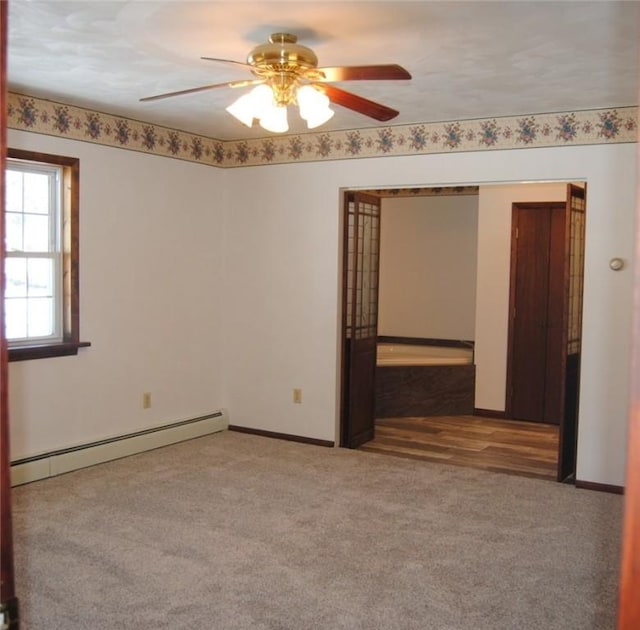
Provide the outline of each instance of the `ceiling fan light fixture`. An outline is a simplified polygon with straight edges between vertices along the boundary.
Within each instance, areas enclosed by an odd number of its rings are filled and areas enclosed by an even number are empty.
[[[248,127],[252,126],[255,115],[255,108],[252,96],[252,92],[243,95],[226,108],[226,111],[235,117],[235,118]]]
[[[335,112],[329,107],[330,100],[326,95],[310,85],[304,85],[297,89],[297,100],[301,117],[306,121],[309,129],[315,128],[325,123],[332,118]]]
[[[287,115],[286,105],[277,105],[273,90],[270,86],[263,84],[256,87],[248,93],[243,95],[225,109],[246,126],[251,127],[254,119],[258,119],[260,126],[266,130],[275,133],[283,133],[289,130]]]
[[[153,101],[170,97],[185,95],[223,87],[244,88],[252,85],[257,87],[228,106],[226,110],[243,124],[251,128],[257,118],[263,128],[279,134],[288,131],[286,106],[298,104],[301,118],[305,120],[309,129],[313,129],[328,122],[335,114],[328,104],[336,104],[381,122],[386,122],[400,114],[396,110],[330,84],[335,82],[365,80],[411,80],[411,74],[398,64],[318,67],[318,58],[311,49],[297,43],[297,37],[291,33],[279,32],[271,35],[268,43],[257,46],[249,53],[246,63],[216,57],[201,57],[205,60],[243,67],[252,73],[255,78],[200,86],[142,98],[141,101]]]
[[[258,114],[266,109],[275,107],[276,103],[273,90],[268,84],[261,84],[256,87],[250,92],[254,105],[254,109],[256,113],[256,118],[260,117]]]
[[[287,109],[286,106],[279,106],[271,105],[262,112],[259,117],[260,126],[266,130],[275,133],[283,133],[288,131]]]
[[[275,107],[271,88],[264,84],[256,87],[249,92],[239,97],[236,101],[226,108],[227,111],[242,123],[249,127],[252,126],[254,118],[260,119],[263,115],[263,112]]]

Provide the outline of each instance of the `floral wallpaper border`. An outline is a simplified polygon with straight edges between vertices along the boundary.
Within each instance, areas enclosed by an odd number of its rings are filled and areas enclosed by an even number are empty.
[[[255,166],[269,164],[474,151],[637,142],[638,107],[627,107],[571,112],[379,127],[365,129],[278,136],[247,140],[224,141],[36,97],[10,92],[7,105],[7,123],[10,128],[89,142],[221,167]]]
[[[479,194],[479,186],[456,186],[454,187],[430,187],[377,189],[368,190],[366,191],[381,197],[413,197],[418,196],[422,197],[427,196],[471,196]]]

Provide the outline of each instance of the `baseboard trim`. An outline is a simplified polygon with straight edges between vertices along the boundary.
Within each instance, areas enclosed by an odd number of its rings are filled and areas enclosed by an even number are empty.
[[[336,443],[332,441],[313,438],[257,429],[235,425],[229,425],[227,430],[277,439],[302,443],[325,447],[334,447]]]
[[[604,492],[622,495],[624,494],[624,487],[622,486],[608,484],[604,484],[595,482],[576,480],[575,483],[575,487],[580,489],[584,489]]]
[[[207,415],[180,421],[110,438],[20,459],[11,463],[11,485],[16,486],[139,453],[224,430],[228,428],[228,418],[225,411],[221,410]]]
[[[483,417],[498,419],[507,419],[506,412],[502,411],[486,409],[478,408],[474,408],[473,415]]]

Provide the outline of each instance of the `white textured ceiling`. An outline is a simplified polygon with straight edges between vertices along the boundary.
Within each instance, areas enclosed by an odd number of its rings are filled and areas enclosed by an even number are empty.
[[[298,35],[300,43],[315,49],[320,66],[399,63],[413,75],[412,81],[352,81],[338,86],[401,111],[390,125],[635,105],[638,99],[638,51],[640,3],[627,1],[503,2],[308,2],[303,0],[284,2],[146,0],[118,1],[10,0],[8,73],[10,90],[69,103],[225,140],[266,136],[261,127],[245,128],[224,110],[241,92],[227,88],[140,104],[140,97],[252,76],[241,68],[200,60],[201,55],[244,61],[251,47],[267,41],[270,32],[287,31]],[[362,128],[383,124],[336,105],[336,116],[321,129],[332,130]],[[289,113],[291,134],[306,130],[294,112]]]

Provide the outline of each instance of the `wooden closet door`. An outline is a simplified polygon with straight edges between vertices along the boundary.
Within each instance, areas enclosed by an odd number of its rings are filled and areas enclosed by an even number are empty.
[[[555,424],[559,424],[563,414],[564,394],[565,266],[565,203],[514,203],[513,220],[511,285],[507,401],[506,410],[509,418]]]

